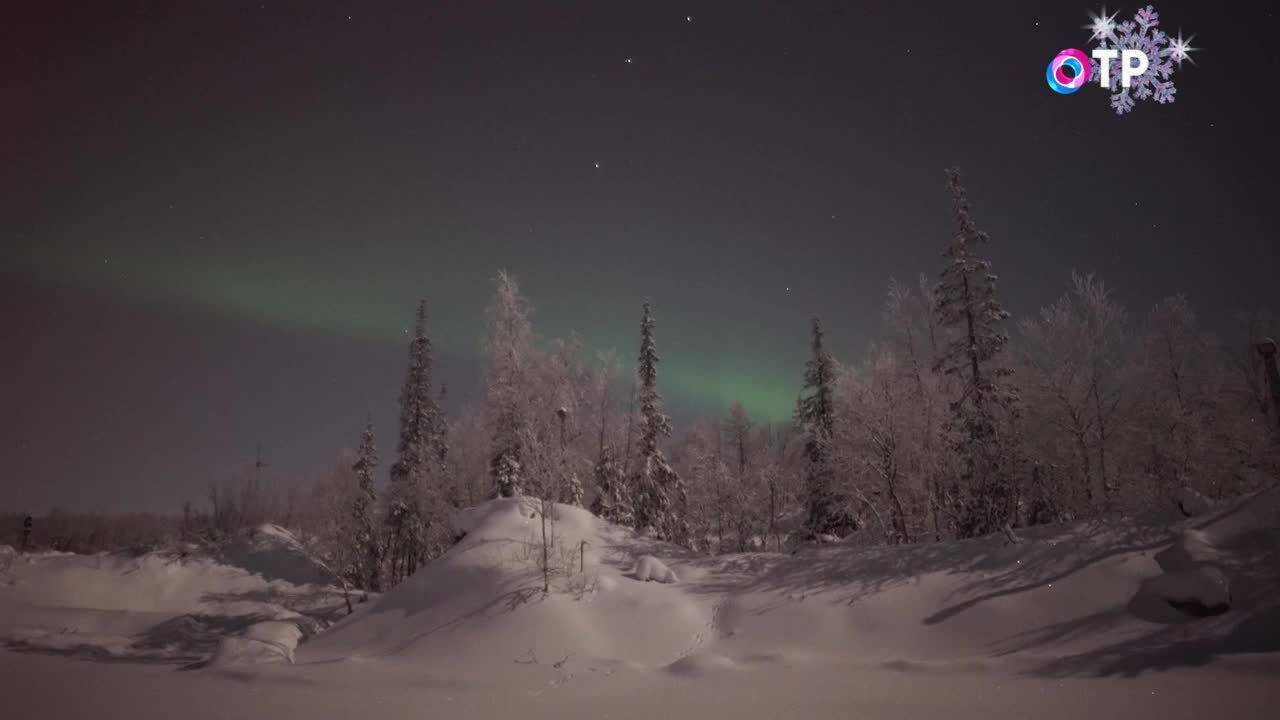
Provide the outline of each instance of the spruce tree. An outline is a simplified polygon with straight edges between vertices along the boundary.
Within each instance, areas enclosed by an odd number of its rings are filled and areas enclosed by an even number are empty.
[[[377,499],[373,473],[378,464],[373,425],[370,421],[363,431],[356,461],[353,466],[359,486],[353,505],[354,552],[362,586],[370,590],[380,591],[380,553],[374,521],[374,513]]]
[[[394,579],[398,580],[414,572],[427,551],[428,519],[422,508],[423,492],[436,475],[439,436],[442,420],[432,392],[432,346],[429,338],[426,300],[419,304],[414,334],[410,341],[408,366],[400,397],[400,431],[397,449],[397,459],[391,469],[391,491],[388,506],[388,518],[391,570]]]
[[[959,397],[951,403],[951,419],[947,422],[958,463],[958,475],[952,482],[944,506],[957,536],[966,537],[995,532],[1012,519],[1016,506],[1017,445],[1016,441],[1017,391],[1011,380],[1011,371],[1001,363],[1001,354],[1009,338],[1001,328],[1009,316],[996,298],[996,276],[991,273],[991,265],[979,252],[990,236],[978,229],[971,216],[966,192],[956,167],[945,171],[957,229],[944,255],[948,259],[936,285],[934,310],[940,326],[951,331],[951,338],[943,344],[933,370],[958,378]]]
[[[568,407],[562,406],[556,412],[559,422],[559,452],[558,471],[562,479],[558,501],[565,504],[582,508],[584,491],[582,484],[571,464],[568,451],[567,424],[570,414]]]
[[[592,513],[611,522],[623,525],[632,525],[634,521],[634,512],[623,469],[610,446],[603,445],[593,471],[593,477],[597,490],[597,494],[591,505]]]
[[[746,550],[756,523],[753,490],[752,484],[749,479],[748,466],[750,458],[750,441],[753,424],[744,407],[738,401],[731,405],[728,418],[724,421],[723,429],[729,440],[736,477],[736,487],[728,503],[734,514],[740,552]]]
[[[532,352],[532,335],[528,302],[520,293],[514,278],[501,270],[495,281],[495,293],[486,310],[488,329],[485,345],[488,360],[484,388],[484,409],[491,436],[490,473],[494,483],[495,494],[501,497],[520,496],[524,480],[522,464],[523,436],[528,426],[527,393],[528,370]]]
[[[658,356],[654,339],[654,321],[649,303],[644,303],[641,327],[642,339],[637,368],[639,419],[638,466],[631,485],[634,490],[634,520],[637,528],[651,527],[662,538],[679,542],[687,538],[687,527],[681,515],[687,507],[687,492],[679,475],[668,463],[659,446],[660,439],[671,435],[671,420],[662,412],[660,395],[656,385]]]
[[[569,471],[566,477],[566,481],[561,500],[563,504],[579,507],[583,507],[584,490],[581,481],[575,472]]]
[[[749,450],[750,440],[753,424],[744,407],[738,401],[730,406],[729,416],[724,423],[724,429],[730,440],[734,455],[732,459],[735,465],[737,477],[739,484],[745,482],[749,457]]]
[[[848,532],[856,527],[847,510],[847,504],[836,487],[832,449],[832,442],[835,427],[834,388],[837,376],[837,370],[834,359],[824,347],[824,331],[819,318],[815,316],[811,323],[811,338],[812,357],[806,364],[804,376],[804,389],[798,401],[795,416],[797,425],[804,434],[806,509],[806,528],[811,535]]]

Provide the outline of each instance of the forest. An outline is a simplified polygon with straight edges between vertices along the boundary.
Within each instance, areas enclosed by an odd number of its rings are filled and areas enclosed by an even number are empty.
[[[279,493],[266,489],[259,475],[212,487],[204,503],[186,503],[180,516],[137,515],[106,517],[55,512],[39,520],[21,545],[82,552],[212,542],[267,521],[291,527],[354,587],[387,590],[459,540],[450,513],[502,495],[584,506],[600,517],[702,553],[783,551],[803,542],[928,543],[1002,533],[1015,542],[1017,528],[1103,517],[1173,512],[1263,489],[1280,473],[1280,380],[1274,375],[1276,320],[1264,310],[1240,314],[1225,340],[1204,328],[1185,296],[1173,295],[1136,314],[1121,306],[1101,278],[1073,272],[1059,298],[1028,317],[1014,318],[1001,305],[996,276],[983,251],[990,238],[976,224],[957,169],[946,173],[954,229],[938,267],[910,282],[887,281],[880,331],[860,358],[838,360],[828,351],[822,319],[812,319],[810,360],[796,371],[797,404],[791,422],[758,422],[739,403],[675,432],[662,404],[658,321],[652,306],[639,304],[636,360],[614,351],[591,353],[578,337],[544,338],[531,326],[532,305],[510,273],[498,271],[485,315],[483,393],[454,417],[447,417],[434,378],[429,300],[419,304],[399,404],[399,421],[385,462],[379,451],[378,430],[369,424],[328,475],[309,488]],[[4,527],[20,528],[21,517],[8,514]]]

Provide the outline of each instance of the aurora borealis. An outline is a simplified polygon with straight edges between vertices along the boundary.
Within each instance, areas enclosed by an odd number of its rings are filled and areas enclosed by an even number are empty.
[[[168,509],[243,462],[257,439],[274,449],[280,473],[299,475],[327,465],[369,412],[389,434],[405,330],[418,297],[429,299],[442,374],[458,405],[474,399],[482,310],[497,269],[515,274],[535,308],[534,327],[543,337],[579,333],[587,347],[634,358],[642,300],[655,303],[662,391],[680,422],[740,400],[757,418],[789,418],[807,351],[807,317],[822,314],[837,356],[858,358],[877,329],[886,282],[936,274],[950,229],[941,168],[960,164],[1012,311],[1028,313],[1058,295],[1072,269],[1097,271],[1135,310],[1180,289],[1217,322],[1268,300],[1273,232],[1260,215],[1274,195],[1276,144],[1267,130],[1268,103],[1233,67],[1268,76],[1278,62],[1258,44],[1225,41],[1267,24],[1261,10],[1161,3],[1161,11],[1197,29],[1200,67],[1179,79],[1179,102],[1118,120],[1095,103],[1054,96],[1043,87],[1043,64],[1061,48],[1080,42],[1086,7],[1043,2],[857,10],[848,4],[393,3],[125,3],[104,7],[27,7],[5,28],[1,303],[10,333],[4,377],[24,387],[2,411],[16,484],[0,495],[3,506],[112,506],[121,488]],[[133,387],[82,406],[57,387]],[[199,381],[201,399],[236,396],[242,403],[210,413],[182,393]],[[120,423],[119,403],[135,402],[131,432],[98,430]],[[90,446],[79,458],[49,459],[78,435]],[[201,351],[221,359],[197,379],[189,363]],[[177,481],[194,457],[206,466]],[[131,348],[150,359],[131,365]]]

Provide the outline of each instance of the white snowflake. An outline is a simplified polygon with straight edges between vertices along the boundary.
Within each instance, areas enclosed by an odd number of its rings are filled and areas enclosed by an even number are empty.
[[[1159,28],[1159,15],[1151,4],[1135,13],[1133,20],[1113,23],[1094,22],[1090,27],[1099,41],[1097,47],[1103,49],[1134,49],[1142,51],[1148,58],[1148,68],[1143,74],[1132,79],[1129,89],[1121,87],[1121,61],[1119,57],[1109,60],[1109,89],[1111,93],[1111,106],[1119,116],[1132,111],[1138,101],[1153,100],[1159,104],[1174,103],[1177,90],[1172,79],[1175,59],[1180,64],[1186,52],[1172,46],[1170,36]],[[1099,76],[1101,68],[1095,58],[1092,63],[1093,74]],[[1105,9],[1101,17],[1106,18]]]

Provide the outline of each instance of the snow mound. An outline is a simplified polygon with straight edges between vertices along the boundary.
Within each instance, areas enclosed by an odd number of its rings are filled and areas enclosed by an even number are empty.
[[[1215,544],[1211,534],[1213,530],[1221,532],[1230,528],[1211,527],[1207,529],[1185,529],[1168,548],[1155,556],[1163,572],[1142,582],[1132,602],[1132,606],[1139,614],[1155,620],[1171,620],[1169,608],[1184,614],[1199,617],[1221,614],[1231,607],[1230,583],[1221,566],[1223,554]]]
[[[294,585],[327,585],[333,581],[333,573],[324,565],[311,556],[297,537],[286,529],[274,524],[264,524],[245,531],[221,549],[221,559],[228,564],[261,576],[268,581],[283,580]]]
[[[657,558],[651,555],[641,555],[637,560],[634,568],[631,573],[634,579],[642,581],[653,581],[666,584],[675,583],[679,580],[676,575],[667,565]]]
[[[630,559],[663,546],[598,518],[582,508],[555,504],[548,513],[550,592],[543,592],[541,522],[536,502],[517,498],[500,498],[456,514],[454,528],[467,534],[453,547],[354,617],[343,621],[299,647],[299,662],[363,659],[402,660],[419,665],[433,661],[452,667],[494,663],[543,664],[568,655],[580,660],[616,661],[659,668],[684,655],[710,622],[712,598],[685,593],[672,584],[634,582],[623,575],[632,569]]]
[[[1219,561],[1221,554],[1206,531],[1194,529],[1187,529],[1181,534],[1171,547],[1160,554],[1157,559],[1165,570],[1170,571],[1187,570],[1203,563],[1214,563]]]
[[[669,673],[680,676],[693,677],[708,675],[714,673],[738,669],[739,665],[729,658],[715,653],[707,652],[697,652],[681,658],[663,668]]]
[[[1139,590],[1139,595],[1158,599],[1178,610],[1194,616],[1218,615],[1230,609],[1231,599],[1229,582],[1222,570],[1212,565],[1202,564],[1190,568],[1165,573],[1143,582]]]
[[[284,662],[292,663],[294,659],[294,652],[303,635],[296,623],[285,621],[265,621],[250,626],[242,635],[223,639],[207,665],[216,668]]]

